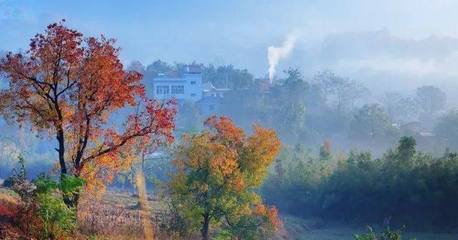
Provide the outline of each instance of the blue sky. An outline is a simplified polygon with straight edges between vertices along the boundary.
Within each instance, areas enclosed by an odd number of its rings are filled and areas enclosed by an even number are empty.
[[[259,75],[265,74],[267,67],[266,52],[267,46],[280,44],[286,35],[295,31],[299,36],[297,45],[289,60],[283,63],[282,67],[289,65],[301,67],[314,71],[324,68],[330,68],[339,71],[355,72],[376,66],[374,71],[391,71],[398,66],[415,70],[430,67],[431,72],[443,72],[451,67],[444,63],[450,60],[448,55],[438,60],[436,55],[431,57],[435,62],[431,63],[420,56],[402,55],[403,41],[410,41],[426,48],[438,48],[444,45],[443,41],[458,38],[458,29],[456,25],[458,18],[458,1],[450,0],[387,0],[383,1],[357,0],[307,0],[273,1],[269,0],[195,1],[188,0],[174,1],[126,1],[106,0],[96,1],[0,0],[0,50],[15,50],[27,47],[28,41],[35,33],[42,31],[47,24],[65,18],[70,26],[90,35],[97,35],[101,34],[118,39],[118,45],[123,49],[121,56],[126,63],[135,60],[141,60],[145,65],[156,59],[187,62],[195,60],[199,62],[221,64],[231,63],[241,67],[245,67]],[[387,56],[372,55],[371,45],[367,44],[366,49],[357,49],[358,55],[350,57],[351,61],[347,63],[348,53],[344,57],[340,55],[347,42],[355,38],[364,43],[372,42],[374,38],[379,39],[382,46],[400,41],[402,45],[389,48]],[[330,42],[343,48],[323,53],[323,45]],[[454,44],[450,44],[450,49],[443,50],[453,52],[458,50]],[[431,36],[437,37],[436,41],[430,41]],[[402,62],[392,64],[393,60]],[[380,31],[386,35],[380,37]],[[331,62],[329,56],[335,57]]]

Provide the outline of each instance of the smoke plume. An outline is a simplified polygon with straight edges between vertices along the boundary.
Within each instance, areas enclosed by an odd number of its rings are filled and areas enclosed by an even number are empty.
[[[286,38],[285,40],[280,47],[270,46],[268,48],[268,58],[269,70],[268,68],[270,82],[272,82],[276,69],[276,67],[281,59],[283,59],[287,57],[293,49],[297,39],[297,36],[294,34],[289,34]]]

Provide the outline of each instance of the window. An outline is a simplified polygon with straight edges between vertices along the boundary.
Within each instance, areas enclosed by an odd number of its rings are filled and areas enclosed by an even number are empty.
[[[169,94],[169,86],[157,86],[156,89],[156,94]]]
[[[197,83],[194,81],[189,82],[192,84],[190,85],[195,85]]]
[[[184,94],[184,86],[182,85],[178,85],[180,86],[172,86],[171,89],[171,93],[174,94]]]

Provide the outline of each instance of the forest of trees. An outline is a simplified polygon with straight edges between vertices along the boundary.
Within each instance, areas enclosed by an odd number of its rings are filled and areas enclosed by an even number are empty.
[[[157,234],[145,223],[150,221],[147,191],[152,189],[166,210],[158,222],[159,232],[171,238],[199,239],[265,239],[273,237],[282,229],[282,213],[302,218],[319,217],[326,220],[363,224],[387,222],[400,227],[454,229],[458,210],[458,112],[447,105],[447,95],[440,89],[432,85],[418,86],[411,94],[391,92],[382,97],[373,96],[364,84],[326,70],[307,78],[299,69],[290,68],[271,84],[264,79],[256,79],[247,69],[239,69],[231,65],[221,66],[199,64],[203,70],[203,81],[227,90],[214,117],[202,115],[197,104],[172,100],[160,101],[151,97],[148,81],[162,73],[184,71],[185,63],[170,64],[159,60],[145,66],[135,61],[125,68],[120,60],[115,40],[104,37],[84,37],[82,33],[68,28],[63,21],[48,26],[44,32],[33,37],[27,52],[9,53],[0,58],[0,70],[3,83],[0,93],[0,110],[5,128],[1,141],[0,177],[6,178],[3,185],[13,190],[19,202],[15,213],[0,205],[0,215],[9,216],[28,238],[51,239],[71,239],[78,233],[84,235],[81,211],[88,205],[84,198],[95,199],[105,192],[126,185],[136,194],[138,204],[131,207],[148,216],[140,215],[146,236]],[[147,158],[158,151],[163,158],[160,162]],[[25,129],[31,136],[25,137],[18,134]],[[23,153],[19,146],[32,146]],[[26,164],[29,158],[36,159],[32,165]],[[19,165],[10,164],[19,158]]]
[[[204,81],[222,88],[229,88],[217,113],[228,116],[245,129],[255,122],[276,130],[283,144],[282,151],[271,168],[267,179],[260,192],[267,202],[278,207],[280,213],[293,215],[304,218],[319,217],[331,221],[362,224],[387,222],[393,226],[408,226],[412,229],[451,229],[455,227],[454,220],[458,215],[457,193],[458,159],[454,153],[458,148],[458,115],[448,102],[446,95],[440,88],[429,85],[416,87],[411,93],[401,92],[387,92],[382,96],[375,97],[362,83],[339,76],[330,71],[323,71],[311,77],[304,76],[299,69],[289,69],[284,72],[284,78],[277,78],[267,92],[261,81],[245,70],[230,66],[202,65]],[[195,105],[195,111],[189,111],[191,103],[178,107],[177,128],[183,131],[199,131],[201,125],[189,119],[204,119]],[[145,77],[160,65],[162,70],[175,71],[185,64],[171,65],[158,61],[145,68]]]
[[[257,79],[245,69],[238,69],[231,65],[218,66],[193,63],[201,66],[203,70],[203,81],[211,83],[216,87],[229,89],[220,103],[221,107],[215,113],[231,117],[237,123],[247,130],[254,121],[276,129],[283,142],[293,145],[298,143],[306,145],[316,151],[325,139],[333,139],[333,145],[343,151],[354,149],[371,150],[379,156],[403,135],[418,137],[419,148],[437,155],[447,148],[455,149],[455,130],[441,131],[440,125],[452,123],[453,106],[447,108],[447,97],[441,89],[431,85],[419,86],[411,92],[387,92],[381,96],[374,96],[363,83],[340,76],[330,71],[326,70],[309,77],[303,75],[299,69],[289,69],[284,72],[284,77],[276,79],[272,85],[266,89],[266,79]],[[159,72],[181,72],[186,64],[182,63],[169,64],[159,60],[145,67],[139,62],[132,63],[130,67],[141,71],[145,76],[145,81],[151,80]],[[206,119],[199,113],[197,105],[189,102],[178,113],[178,121],[177,128],[184,131],[197,130],[201,127],[195,119]],[[414,130],[408,125],[417,124],[418,128]]]
[[[412,228],[424,229],[437,227],[445,229],[455,227],[454,219],[458,217],[457,190],[456,185],[458,181],[458,158],[456,153],[445,152],[443,156],[435,158],[428,154],[417,151],[415,139],[411,137],[402,137],[396,147],[388,151],[381,158],[373,158],[369,152],[352,152],[346,156],[331,152],[329,147],[325,148],[318,156],[310,153],[300,146],[284,149],[277,160],[270,176],[263,187],[262,192],[267,201],[278,206],[280,210],[303,217],[318,216],[330,219],[360,223],[389,221],[394,225],[406,225]]]
[[[14,207],[5,207],[4,196],[0,199],[0,215],[2,223],[10,221],[22,231],[21,239],[72,239],[83,224],[81,215],[87,201],[97,202],[97,195],[101,195],[121,172],[135,171],[134,182],[138,196],[138,208],[144,230],[144,238],[154,239],[154,230],[149,221],[150,216],[145,184],[145,156],[164,146],[170,146],[174,140],[176,100],[158,101],[147,96],[142,80],[142,74],[134,70],[125,70],[118,57],[119,51],[113,39],[89,37],[85,39],[80,32],[67,28],[63,21],[48,26],[43,34],[38,34],[32,39],[27,54],[10,52],[0,60],[0,71],[8,83],[0,92],[1,105],[0,112],[10,125],[17,124],[45,137],[55,138],[57,159],[54,163],[58,171],[47,170],[32,180],[27,173],[25,158],[18,152],[19,165],[2,184],[14,191],[18,200],[9,201]],[[262,184],[271,163],[279,152],[281,144],[274,130],[255,125],[252,135],[247,135],[227,117],[210,117],[205,122],[206,130],[195,134],[186,134],[180,137],[176,149],[171,152],[174,168],[166,192],[170,192],[163,202],[170,201],[170,208],[161,222],[169,223],[163,230],[168,237],[193,238],[199,231],[202,239],[218,238],[257,239],[273,236],[281,225],[276,208],[264,205],[262,199],[255,191]],[[1,239],[5,235],[2,224]],[[111,116],[116,116],[116,121],[110,121]],[[85,215],[94,215],[86,211]]]

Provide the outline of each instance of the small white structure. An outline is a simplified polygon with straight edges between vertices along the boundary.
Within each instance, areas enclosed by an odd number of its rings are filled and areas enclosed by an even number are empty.
[[[203,116],[209,116],[218,113],[220,109],[224,95],[231,89],[225,88],[217,88],[213,86],[210,82],[208,82],[203,85],[203,96],[201,100],[199,100],[198,104],[200,108],[200,111]]]
[[[218,88],[214,87],[212,83],[208,82],[203,85],[203,96],[206,97],[216,97],[223,98],[226,92],[230,91],[230,89],[226,88]]]
[[[178,100],[185,101],[196,102],[202,98],[202,77],[201,68],[198,66],[191,66],[186,67],[184,73],[180,76],[173,77],[164,75],[160,75],[153,79],[153,97],[157,99],[164,100],[174,98]]]

